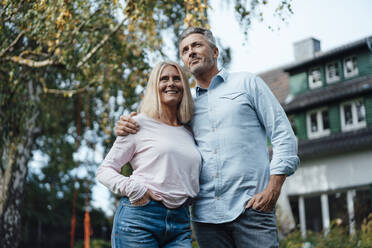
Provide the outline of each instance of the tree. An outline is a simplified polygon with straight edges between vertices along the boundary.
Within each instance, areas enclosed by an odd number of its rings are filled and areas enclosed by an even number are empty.
[[[149,53],[162,55],[160,29],[166,29],[176,23],[183,24],[184,3],[176,0],[173,5],[169,2],[143,1],[127,1],[123,7],[113,1],[82,1],[3,1],[1,12],[1,50],[0,54],[1,64],[1,151],[2,155],[0,175],[1,190],[0,215],[0,241],[4,247],[18,246],[20,229],[20,208],[27,168],[33,149],[49,144],[46,139],[65,130],[65,139],[72,138],[72,143],[78,142],[76,123],[76,115],[82,117],[82,129],[78,133],[83,134],[88,131],[93,131],[105,138],[106,142],[110,142],[112,123],[110,119],[112,113],[123,109],[120,105],[124,102],[126,109],[133,109],[139,99],[136,91],[137,85],[143,85],[149,68],[147,57]],[[121,20],[114,16],[118,9],[123,9]],[[66,114],[61,119],[61,112]],[[171,16],[175,12],[180,14]],[[81,109],[77,111],[79,105]]]
[[[2,156],[0,162],[0,243],[5,247],[15,247],[19,246],[21,221],[20,214],[28,163],[32,157],[32,152],[36,150],[46,151],[45,146],[51,146],[54,150],[63,149],[70,149],[71,154],[76,151],[81,141],[86,149],[92,149],[97,142],[107,146],[112,140],[113,123],[124,110],[131,110],[136,108],[149,71],[150,58],[164,57],[163,38],[165,34],[172,34],[174,40],[181,29],[188,25],[208,25],[207,11],[208,0],[171,0],[167,1],[129,0],[123,3],[116,0],[2,0],[0,7],[0,129],[1,138],[0,152]],[[264,5],[265,1],[251,1],[235,0],[236,11],[244,24],[251,18],[260,5]],[[75,165],[80,166],[83,161],[76,160],[66,165],[71,171]],[[58,138],[68,142],[70,146],[59,147]]]
[[[59,247],[63,248],[69,246],[70,236],[69,238],[71,209],[72,204],[75,179],[66,173],[64,178],[52,176],[58,171],[55,169],[51,169],[48,164],[48,173],[44,169],[42,177],[33,173],[28,176],[25,185],[26,185],[24,205],[21,210],[22,222],[21,242],[20,247]],[[94,236],[101,239],[106,240],[110,240],[110,235],[109,231],[112,224],[107,218],[103,210],[92,208],[90,211],[91,218],[95,221],[92,221],[92,228]],[[77,186],[77,226],[76,239],[81,241],[83,232],[83,221],[85,206],[86,195],[85,190],[87,182],[80,179],[76,182]],[[60,180],[50,180],[51,178]]]

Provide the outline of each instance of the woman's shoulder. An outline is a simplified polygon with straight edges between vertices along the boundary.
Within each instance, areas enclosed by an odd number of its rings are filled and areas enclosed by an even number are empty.
[[[143,113],[141,113],[133,117],[133,118],[136,122],[140,128],[140,130],[151,130],[154,128],[159,128],[159,125],[157,121]]]
[[[174,130],[180,130],[189,132],[185,129],[184,125],[178,126],[171,126],[164,123],[159,120],[153,118],[143,113],[140,114],[135,116],[134,119],[140,127],[140,131],[143,126],[146,130],[153,131],[154,129],[167,131]]]
[[[148,117],[147,115],[143,113],[139,113],[139,114],[133,117],[132,117],[137,123],[137,124],[141,126],[141,125],[145,124],[145,125],[152,121],[152,118]]]

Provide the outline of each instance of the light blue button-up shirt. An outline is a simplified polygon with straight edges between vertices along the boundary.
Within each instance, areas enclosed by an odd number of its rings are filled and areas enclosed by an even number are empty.
[[[297,155],[297,141],[284,111],[264,81],[255,75],[248,73],[228,73],[223,69],[213,79],[208,89],[197,87],[196,91],[194,116],[191,124],[196,142],[202,156],[203,162],[200,177],[200,191],[192,208],[192,220],[197,222],[214,223],[222,223],[234,220],[243,212],[248,201],[253,195],[264,190],[268,183],[271,174],[293,174],[297,167],[299,162]],[[267,145],[267,136],[272,141],[273,155],[270,163]]]

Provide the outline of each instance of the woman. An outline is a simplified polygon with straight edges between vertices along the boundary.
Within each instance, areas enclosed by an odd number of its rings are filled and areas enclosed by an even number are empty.
[[[185,74],[180,66],[173,62],[161,62],[152,71],[145,91],[145,95],[139,110],[139,115],[134,117],[141,128],[135,135],[121,136],[117,138],[111,149],[98,169],[96,176],[98,180],[116,194],[123,195],[115,214],[112,235],[112,247],[191,247],[191,239],[190,218],[188,206],[188,199],[195,197],[199,190],[199,175],[201,163],[201,157],[195,145],[192,134],[182,125],[191,119],[193,110],[193,103],[188,83]],[[134,171],[130,177],[126,177],[120,174],[121,167],[129,161]]]

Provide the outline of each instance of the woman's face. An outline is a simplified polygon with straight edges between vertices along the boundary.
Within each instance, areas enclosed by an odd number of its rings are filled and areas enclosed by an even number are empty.
[[[182,99],[183,95],[183,86],[181,78],[181,76],[175,66],[170,65],[166,65],[163,69],[160,76],[160,80],[158,86],[160,101],[162,105],[173,106],[178,106]]]

